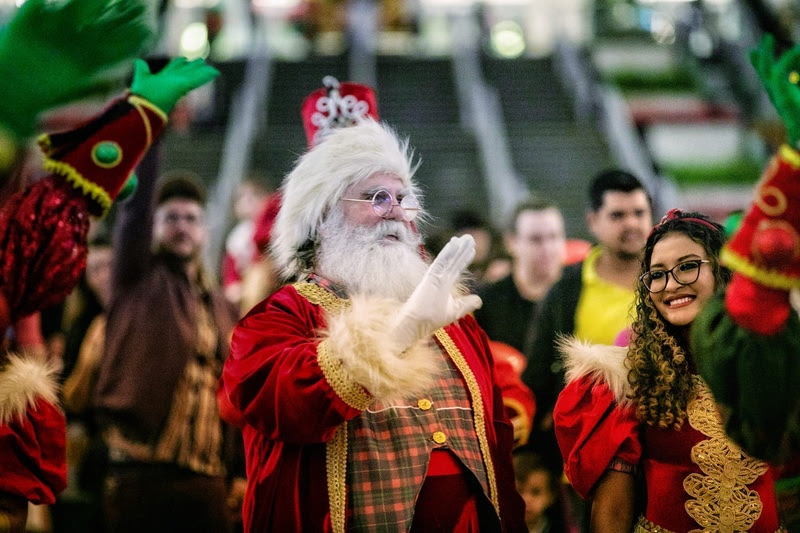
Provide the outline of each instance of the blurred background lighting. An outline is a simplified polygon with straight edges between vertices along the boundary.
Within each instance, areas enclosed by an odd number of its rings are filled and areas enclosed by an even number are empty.
[[[689,36],[689,43],[688,43],[693,54],[697,57],[705,59],[710,58],[714,50],[713,40],[707,31],[696,29],[691,32]]]
[[[191,60],[196,58],[207,57],[209,52],[208,31],[205,23],[199,22],[189,24],[183,31],[180,40],[180,48],[181,54]]]
[[[669,45],[674,44],[676,38],[675,25],[671,18],[657,12],[652,15],[650,27],[651,34],[654,40],[660,44],[665,45]]]
[[[492,47],[497,54],[505,58],[515,58],[521,56],[525,50],[526,44],[521,26],[516,22],[507,20],[498,23],[491,29],[491,41]]]

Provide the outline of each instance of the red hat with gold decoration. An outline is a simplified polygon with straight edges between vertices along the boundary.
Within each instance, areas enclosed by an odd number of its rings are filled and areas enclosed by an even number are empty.
[[[788,291],[800,288],[800,154],[784,145],[770,163],[756,187],[752,204],[741,225],[721,253],[722,262],[736,273],[727,291],[726,304],[731,315],[741,325],[758,332],[773,333],[783,325],[790,311],[788,300]]]
[[[352,82],[339,82],[334,76],[324,76],[323,81],[324,87],[313,92],[304,100],[301,109],[303,123],[309,147],[316,145],[326,134],[335,129],[352,125],[369,117],[379,120],[375,91],[370,86]]]
[[[309,148],[313,148],[326,135],[336,129],[351,126],[368,117],[379,120],[375,91],[367,85],[351,82],[340,83],[335,77],[329,75],[323,78],[324,87],[316,90],[305,98],[301,107],[301,116]],[[281,205],[281,191],[270,196],[257,220],[254,239],[259,250],[263,253],[268,249],[273,226]]]

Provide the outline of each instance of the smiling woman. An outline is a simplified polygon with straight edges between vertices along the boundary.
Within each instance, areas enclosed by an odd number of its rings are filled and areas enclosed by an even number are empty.
[[[643,254],[629,347],[586,346],[570,340],[563,344],[568,383],[554,408],[554,423],[568,478],[580,495],[592,499],[592,531],[617,532],[686,531],[709,527],[722,530],[780,532],[772,473],[767,464],[745,455],[726,437],[708,387],[698,375],[688,340],[689,328],[711,296],[726,285],[731,274],[718,262],[724,238],[723,228],[703,215],[671,210],[649,234]]]

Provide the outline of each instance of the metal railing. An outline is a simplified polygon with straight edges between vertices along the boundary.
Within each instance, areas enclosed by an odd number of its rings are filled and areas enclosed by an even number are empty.
[[[218,272],[224,249],[226,234],[232,221],[232,201],[236,190],[247,174],[250,167],[253,146],[261,125],[266,124],[266,118],[272,69],[272,59],[263,28],[259,28],[255,33],[247,61],[243,83],[233,99],[226,129],[218,176],[210,193],[207,210],[208,218],[209,243],[206,249],[206,266],[210,272]]]
[[[513,166],[506,128],[502,113],[500,99],[496,91],[485,83],[480,68],[479,31],[478,26],[471,13],[457,13],[452,18],[453,28],[452,33],[459,36],[458,46],[454,46],[453,57],[454,72],[461,113],[462,127],[474,133],[477,143],[489,200],[490,216],[492,220],[503,221],[513,209],[518,201],[529,192],[519,179]]]

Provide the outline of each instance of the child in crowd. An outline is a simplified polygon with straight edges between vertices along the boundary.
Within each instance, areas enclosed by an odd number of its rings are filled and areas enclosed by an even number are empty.
[[[558,487],[558,475],[550,469],[544,460],[539,454],[527,449],[521,449],[514,454],[513,463],[517,488],[525,503],[525,520],[529,533],[554,533],[564,531],[562,518],[560,512],[561,508]]]

